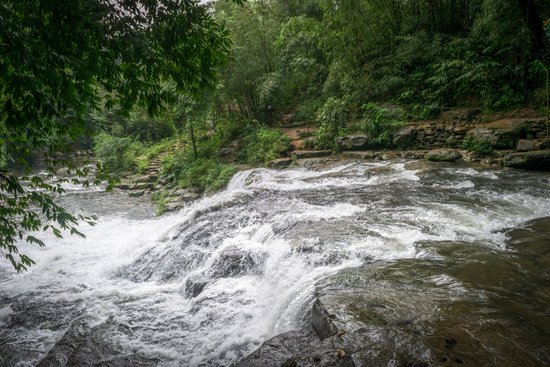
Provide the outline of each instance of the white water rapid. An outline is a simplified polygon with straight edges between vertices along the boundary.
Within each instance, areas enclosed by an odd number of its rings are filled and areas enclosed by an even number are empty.
[[[0,366],[36,366],[49,354],[65,360],[68,365],[79,365],[79,358],[101,358],[112,365],[203,366],[226,366],[239,360],[275,334],[299,328],[307,317],[315,282],[344,268],[358,266],[368,261],[437,256],[417,245],[423,242],[452,241],[470,242],[505,251],[503,230],[531,219],[550,215],[550,175],[499,169],[464,168],[419,162],[394,161],[375,163],[351,163],[319,171],[300,168],[281,171],[258,169],[237,173],[226,190],[195,202],[180,212],[158,217],[146,214],[153,210],[144,206],[141,213],[124,193],[107,194],[100,191],[70,189],[61,200],[68,206],[101,215],[95,227],[81,226],[85,239],[67,235],[61,240],[47,234],[41,235],[48,246],[40,248],[22,244],[22,250],[38,263],[27,272],[16,275],[7,262],[0,263]],[[74,353],[64,356],[63,348],[70,344]]]

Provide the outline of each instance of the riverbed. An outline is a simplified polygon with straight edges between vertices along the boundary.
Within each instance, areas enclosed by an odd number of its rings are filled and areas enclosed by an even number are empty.
[[[523,322],[503,326],[503,332],[521,336],[502,340],[506,348],[492,347],[495,355],[514,348],[526,353],[530,365],[549,365],[549,274],[517,262],[516,254],[548,259],[549,244],[539,239],[535,247],[514,247],[509,240],[529,237],[519,231],[530,221],[550,216],[550,174],[516,170],[401,160],[341,163],[316,169],[294,168],[279,171],[260,168],[237,173],[224,191],[199,199],[179,212],[157,217],[147,198],[130,198],[125,192],[105,193],[102,188],[69,187],[59,202],[70,209],[100,216],[95,226],[81,225],[85,239],[67,235],[62,239],[41,233],[47,247],[20,246],[38,264],[18,275],[5,262],[0,264],[0,366],[76,366],[98,364],[108,366],[226,366],[241,361],[269,339],[286,332],[310,328],[312,306],[326,288],[339,292],[336,282],[353,290],[353,270],[366,269],[362,276],[377,281],[356,287],[358,291],[385,294],[389,305],[399,297],[400,273],[390,270],[392,265],[407,266],[406,276],[426,280],[415,290],[435,299],[459,298],[482,304],[496,294],[515,299],[538,317],[529,319],[524,311],[512,308],[501,311]],[[442,278],[427,270],[435,261],[450,260],[467,265],[468,272],[450,271]],[[439,301],[429,302],[430,307],[415,309],[415,318],[437,326]],[[489,316],[456,306],[448,314],[465,314],[481,323]],[[420,347],[418,357],[438,365],[431,356],[438,353],[429,343]],[[518,272],[532,272],[528,282],[509,282],[510,266]],[[481,266],[485,258],[499,258],[490,271]],[[475,355],[453,360],[475,361]],[[389,366],[393,356],[379,362]],[[477,353],[488,354],[488,349],[480,348]]]

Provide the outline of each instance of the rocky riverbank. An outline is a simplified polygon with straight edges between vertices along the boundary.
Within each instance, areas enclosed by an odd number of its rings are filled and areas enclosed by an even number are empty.
[[[436,162],[452,162],[477,164],[546,171],[550,170],[550,155],[548,129],[545,118],[541,118],[532,112],[524,111],[497,116],[483,116],[479,110],[471,109],[444,111],[437,120],[410,123],[395,132],[392,139],[393,149],[381,149],[365,134],[353,134],[340,137],[337,141],[339,151],[306,149],[303,137],[312,135],[316,128],[310,127],[282,129],[291,141],[291,149],[286,156],[278,158],[268,163],[269,168],[284,169],[291,166],[306,166],[313,169],[338,161],[357,161],[401,159],[426,160]],[[152,195],[160,213],[182,209],[187,204],[201,197],[205,193],[198,187],[179,188],[169,186],[170,180],[161,174],[161,156],[151,160],[148,167],[139,174],[126,178],[118,185],[118,189],[125,190],[132,196]],[[221,149],[220,156],[228,159],[227,149],[232,151],[231,157],[237,156],[238,143],[233,142],[230,147]],[[239,166],[239,169],[248,169],[250,166]]]

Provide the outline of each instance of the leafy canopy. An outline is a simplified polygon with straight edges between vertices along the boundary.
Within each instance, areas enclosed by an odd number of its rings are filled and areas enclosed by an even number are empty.
[[[114,107],[127,112],[137,103],[146,106],[150,115],[158,112],[174,92],[193,94],[202,88],[214,85],[217,68],[225,62],[230,43],[224,28],[216,23],[205,6],[193,0],[2,0],[0,8],[0,161],[15,161],[25,164],[27,155],[40,149],[46,153],[46,161],[51,174],[55,164],[67,165],[74,170],[76,166],[70,161],[54,161],[54,153],[65,149],[89,128],[85,118],[88,111]],[[52,195],[63,191],[59,185],[50,185],[36,177],[20,178],[11,173],[9,162],[0,168],[0,253],[19,271],[34,263],[27,256],[20,254],[16,245],[17,238],[43,246],[42,242],[28,233],[35,230],[51,230],[57,235],[61,235],[60,229],[67,229],[77,234],[76,226],[79,220],[94,220],[73,215],[55,204]],[[173,86],[172,90],[160,87],[168,82]],[[77,174],[85,176],[87,172],[77,170]]]

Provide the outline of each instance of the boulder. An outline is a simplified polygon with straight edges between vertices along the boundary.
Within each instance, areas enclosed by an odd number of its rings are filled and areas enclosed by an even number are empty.
[[[467,137],[471,137],[470,138],[480,142],[489,143],[491,146],[496,147],[511,148],[513,143],[507,140],[503,140],[502,135],[502,131],[497,130],[488,128],[476,128],[471,130],[467,133]]]
[[[186,280],[185,285],[185,294],[190,298],[194,298],[198,296],[203,291],[205,287],[208,283],[204,278],[200,277],[191,277]]]
[[[467,134],[466,136],[481,142],[489,143],[493,148],[500,149],[514,149],[518,140],[534,134],[537,126],[540,122],[539,120],[525,119],[507,119],[503,120],[499,120],[471,130]]]
[[[393,144],[399,148],[406,148],[410,146],[415,140],[417,136],[417,132],[415,128],[410,126],[406,126],[401,128],[394,134],[393,139]]]
[[[370,140],[369,136],[364,134],[354,134],[356,135],[351,135],[339,137],[335,140],[341,150],[347,151],[352,150],[363,150],[371,148],[375,146]]]
[[[503,165],[507,167],[518,168],[523,169],[545,171],[550,171],[550,150],[546,149],[548,150],[543,150],[527,152],[515,153],[509,154],[504,156],[503,161]]]
[[[265,259],[257,254],[245,251],[236,247],[228,247],[222,251],[213,263],[210,272],[209,276],[213,279],[231,277],[236,277],[252,273],[259,273],[261,270],[261,266]]]
[[[523,152],[535,150],[536,140],[533,140],[519,139],[517,144],[516,149],[519,152]]]
[[[432,150],[425,154],[424,158],[429,161],[440,162],[454,162],[463,157],[460,152],[456,150],[448,149],[438,149],[436,150]]]

